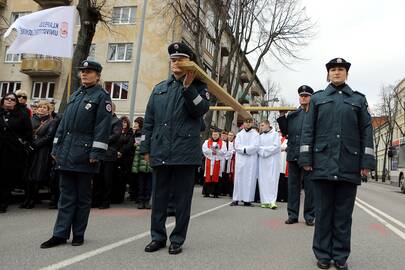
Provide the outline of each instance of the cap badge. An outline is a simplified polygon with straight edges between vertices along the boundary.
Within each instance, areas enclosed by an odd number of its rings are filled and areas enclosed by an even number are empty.
[[[302,86],[302,90],[306,90],[306,86]]]
[[[338,63],[342,63],[343,62],[342,59],[339,58],[335,61]]]
[[[178,50],[179,49],[179,45],[178,44],[174,44],[174,49]]]
[[[84,67],[88,67],[89,63],[88,65],[88,62],[84,62],[83,65]]]

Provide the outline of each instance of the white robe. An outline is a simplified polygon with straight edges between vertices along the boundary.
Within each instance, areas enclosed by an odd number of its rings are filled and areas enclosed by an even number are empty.
[[[228,149],[226,157],[226,173],[231,173],[231,161],[233,157],[235,154],[234,142],[229,142],[228,140]]]
[[[238,133],[235,140],[234,147],[236,152],[235,165],[235,177],[234,182],[233,201],[237,201],[250,202],[254,201],[254,197],[255,193],[257,176],[257,152],[259,149],[259,135],[256,130],[252,129],[248,132],[244,129]]]
[[[260,143],[260,147],[258,152],[259,160],[259,180],[260,200],[262,204],[266,204],[275,203],[276,201],[278,189],[278,184],[280,173],[280,163],[281,143],[281,139],[278,133],[274,131],[268,131],[270,132],[261,134],[259,139]]]
[[[211,163],[209,175],[213,177],[214,165],[215,161],[220,160],[220,168],[223,168],[222,167],[222,161],[224,158],[227,152],[227,150],[226,146],[224,142],[222,142],[222,147],[216,151],[215,156],[213,150],[212,152],[212,148],[214,148],[217,144],[217,142],[213,142],[211,148],[208,148],[208,140],[206,140],[203,145],[202,147],[202,151],[205,157],[206,157],[205,166],[204,168],[206,168],[207,160],[211,160]],[[222,174],[222,170],[220,169],[219,175],[221,178]],[[206,169],[204,172],[204,176],[208,175],[207,174]]]
[[[287,162],[287,147],[288,139],[285,139],[283,143],[281,143],[281,147],[280,162],[280,173],[286,174]]]

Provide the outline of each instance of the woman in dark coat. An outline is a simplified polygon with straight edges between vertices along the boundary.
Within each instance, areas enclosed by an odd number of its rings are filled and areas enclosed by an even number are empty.
[[[122,125],[122,132],[119,141],[118,156],[117,163],[119,179],[118,177],[118,185],[115,185],[115,189],[113,193],[113,200],[120,204],[124,200],[126,188],[126,185],[129,181],[131,166],[133,155],[133,143],[134,145],[133,132],[130,124],[130,120],[125,116],[121,117]]]
[[[29,116],[19,106],[17,96],[13,93],[9,93],[0,100],[0,156],[1,160],[0,165],[0,171],[2,172],[2,176],[0,180],[0,213],[6,213],[12,188],[14,184],[12,180],[20,177],[15,175],[24,170],[26,155],[26,146],[28,146],[32,138],[32,129]]]
[[[39,188],[41,183],[47,183],[49,179],[51,164],[50,152],[51,152],[53,144],[53,139],[56,132],[56,121],[51,116],[54,107],[47,101],[41,101],[38,105],[37,113],[32,119],[36,119],[35,123],[33,123],[34,133],[34,138],[31,145],[33,149],[32,157],[28,172],[27,187],[26,198],[24,202],[20,207],[29,209],[34,208]]]

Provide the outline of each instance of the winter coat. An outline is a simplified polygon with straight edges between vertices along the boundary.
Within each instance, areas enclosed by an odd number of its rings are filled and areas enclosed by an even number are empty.
[[[25,168],[26,153],[24,143],[28,145],[32,139],[32,128],[29,116],[26,112],[18,108],[11,111],[7,111],[0,107],[0,156],[1,160],[0,165],[0,171],[9,170],[11,171],[16,170],[21,170]]]
[[[140,153],[150,153],[150,163],[152,167],[163,165],[201,165],[201,156],[200,133],[203,122],[203,116],[209,109],[209,105],[206,84],[198,80],[194,80],[188,88],[184,88],[182,80],[178,80],[172,75],[167,80],[156,85],[151,95],[147,105],[142,133],[144,135],[140,149]]]
[[[55,135],[58,123],[58,120],[54,119],[48,119],[39,126],[36,131],[34,137],[33,141],[31,145],[34,150],[32,154],[32,158],[29,171],[28,169],[28,180],[37,182],[42,181],[48,181],[51,165],[51,159],[50,155],[52,148],[52,144],[54,136]]]
[[[100,166],[100,162],[90,163],[90,159],[101,161],[108,147],[108,140],[111,130],[112,108],[110,95],[99,85],[88,87],[82,86],[72,94],[66,107],[63,117],[55,135],[52,153],[56,158],[56,169],[60,170],[87,173],[98,173]]]
[[[119,139],[120,148],[117,151],[121,153],[121,157],[118,159],[118,163],[121,169],[124,173],[126,173],[130,172],[134,155],[134,137],[132,129],[130,129],[126,132],[122,132]]]

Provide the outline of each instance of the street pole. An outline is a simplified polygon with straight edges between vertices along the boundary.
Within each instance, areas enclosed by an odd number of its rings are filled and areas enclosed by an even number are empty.
[[[136,95],[138,80],[140,66],[141,52],[143,40],[144,29],[145,21],[147,6],[147,0],[144,0],[142,14],[141,20],[140,31],[138,36],[137,41],[136,62],[134,68],[133,80],[131,98],[130,103],[130,107],[129,116],[131,123],[132,123],[134,119],[135,109],[135,105]]]

